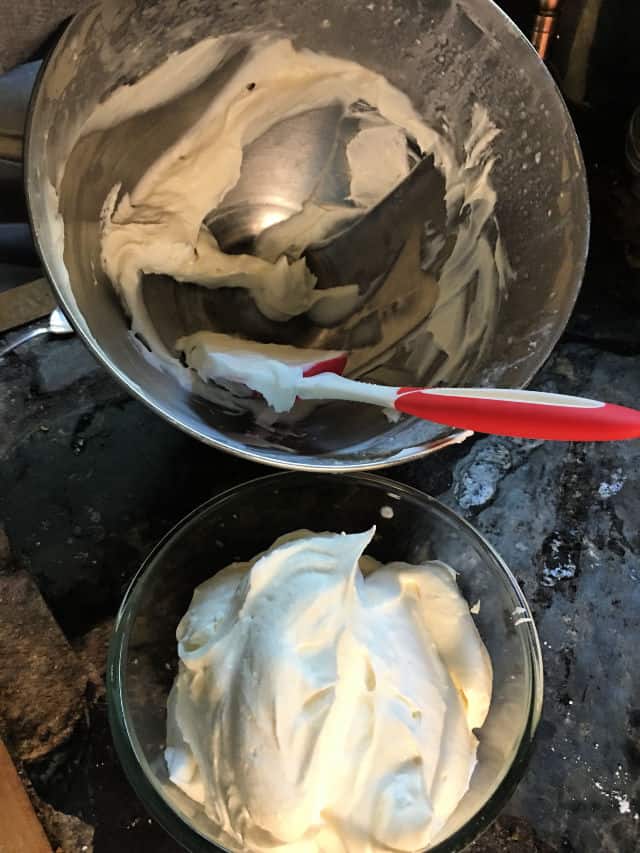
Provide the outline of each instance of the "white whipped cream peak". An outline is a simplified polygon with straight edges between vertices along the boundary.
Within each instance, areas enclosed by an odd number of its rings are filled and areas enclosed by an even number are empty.
[[[490,706],[492,665],[451,569],[442,563],[381,565],[363,554],[376,529],[355,534],[310,533],[302,530],[276,541],[270,550],[248,562],[229,566],[198,587],[177,632],[180,666],[169,700],[166,757],[172,781],[204,808],[212,823],[212,835],[234,849],[348,852],[393,849],[411,851],[425,848],[441,830],[466,791],[476,763],[477,740],[472,730],[482,725]]]

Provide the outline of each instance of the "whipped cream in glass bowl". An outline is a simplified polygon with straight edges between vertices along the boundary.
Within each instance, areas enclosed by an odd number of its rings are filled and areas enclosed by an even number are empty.
[[[330,476],[293,473],[265,477],[220,494],[192,513],[166,536],[146,561],[127,592],[115,628],[108,671],[109,714],[116,748],[133,788],[157,820],[189,851],[227,850],[260,853],[264,849],[373,851],[383,849],[458,851],[475,838],[498,813],[524,771],[542,705],[542,666],[538,640],[527,604],[511,572],[484,539],[469,524],[435,500],[408,487],[371,475]],[[301,637],[306,664],[300,662],[292,636]],[[445,595],[447,607],[427,607],[428,599]],[[346,740],[339,716],[356,724]],[[212,678],[209,657],[216,657],[221,676]],[[424,716],[429,717],[428,736],[419,735]],[[436,781],[444,777],[449,789],[445,798]],[[274,760],[254,766],[256,753]],[[449,620],[428,617],[449,609]],[[374,707],[368,735],[366,707]],[[327,820],[319,830],[315,810]],[[350,535],[312,536],[308,531]],[[278,731],[261,724],[276,719]],[[338,678],[327,669],[338,661]],[[448,694],[442,677],[456,688]],[[422,791],[422,779],[435,780]]]

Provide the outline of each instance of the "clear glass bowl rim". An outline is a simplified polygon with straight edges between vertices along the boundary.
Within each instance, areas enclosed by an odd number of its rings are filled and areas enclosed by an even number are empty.
[[[292,471],[277,473],[252,479],[231,487],[202,503],[173,526],[150,552],[129,584],[116,617],[107,661],[106,690],[109,723],[116,751],[128,781],[147,810],[174,840],[190,853],[211,853],[215,849],[227,850],[206,839],[185,822],[159,793],[145,768],[147,762],[142,754],[124,699],[124,686],[129,632],[137,612],[136,604],[144,592],[145,583],[165,548],[215,506],[219,506],[235,498],[239,493],[281,482],[296,480],[309,484],[321,480],[350,481],[360,485],[380,488],[430,507],[434,507],[475,540],[493,568],[505,578],[525,617],[530,617],[519,626],[524,635],[531,679],[529,710],[519,745],[509,769],[489,799],[471,819],[444,841],[428,849],[428,853],[456,853],[463,850],[489,826],[502,810],[522,777],[529,761],[543,707],[543,667],[540,643],[527,601],[510,569],[493,547],[471,524],[438,500],[411,486],[372,473],[343,473],[335,474]]]

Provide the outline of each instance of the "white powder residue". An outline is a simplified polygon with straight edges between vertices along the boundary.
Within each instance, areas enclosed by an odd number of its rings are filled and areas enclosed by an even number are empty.
[[[621,815],[631,815],[631,803],[628,794],[620,790],[618,787],[608,790],[605,787],[600,781],[594,779],[594,786],[599,793],[610,801],[612,805],[616,805],[618,810]],[[622,780],[623,774],[619,765],[615,775],[618,786]],[[632,816],[634,821],[639,818],[636,812]],[[628,776],[625,772],[624,777]]]
[[[631,812],[629,800],[626,797],[619,799],[619,810],[620,814],[626,814]]]

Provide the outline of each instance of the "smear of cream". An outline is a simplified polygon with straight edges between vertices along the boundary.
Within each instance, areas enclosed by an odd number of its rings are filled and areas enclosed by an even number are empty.
[[[405,178],[409,171],[409,162],[406,135],[400,127],[389,125],[362,129],[349,143],[346,150],[347,159],[352,173],[351,186],[351,198],[358,204],[365,207],[371,207],[387,195]]]
[[[253,256],[225,254],[203,222],[240,178],[243,149],[283,119],[337,102],[346,107],[362,98],[389,121],[415,136],[424,151],[433,146],[434,134],[423,125],[407,98],[382,77],[354,63],[294,48],[289,40],[265,36],[252,43],[243,62],[222,87],[202,117],[155,162],[129,194],[116,185],[105,202],[102,219],[102,261],[106,273],[117,288],[130,315],[134,332],[140,334],[154,349],[162,347],[148,317],[141,291],[142,274],[157,273],[209,287],[241,287],[250,290],[258,308],[268,318],[281,321],[306,312],[319,323],[334,323],[353,311],[358,294],[357,285],[315,290],[316,281],[302,260],[289,261],[282,253],[273,263]],[[211,44],[211,71],[218,65],[229,38],[209,40]],[[118,105],[103,108],[108,117],[128,115],[119,98]],[[191,50],[182,55],[185,75],[194,74]],[[131,88],[148,86],[151,94],[158,87],[156,70],[152,84],[145,78]],[[321,233],[308,233],[309,242],[322,238],[325,229],[320,221]],[[173,74],[181,75],[176,56],[170,58]],[[97,116],[88,127],[102,127],[105,119]],[[370,171],[370,156],[364,148],[365,170]],[[355,180],[359,195],[366,178]],[[203,44],[197,46],[198,59],[204,59]],[[352,153],[351,164],[359,158]]]
[[[479,361],[491,341],[502,295],[511,272],[494,218],[495,194],[489,177],[493,164],[490,145],[498,132],[484,109],[476,104],[460,162],[456,134],[427,127],[406,97],[385,78],[353,62],[294,48],[289,40],[273,35],[235,35],[207,39],[175,56],[132,85],[120,87],[98,106],[82,131],[83,135],[103,129],[182,97],[243,50],[246,54],[233,68],[204,112],[152,165],[129,192],[115,183],[103,206],[101,254],[104,269],[120,295],[135,335],[143,338],[164,366],[177,371],[175,356],[160,339],[146,310],[141,283],[144,274],[159,273],[209,288],[228,287],[248,289],[262,314],[280,322],[306,312],[319,325],[333,325],[350,316],[358,297],[356,285],[316,290],[316,281],[301,257],[306,246],[341,228],[378,201],[406,175],[409,168],[407,141],[410,137],[423,155],[432,154],[446,181],[446,199],[450,236],[448,254],[435,278],[437,293],[430,316],[415,316],[415,325],[406,330],[393,319],[396,301],[384,287],[346,322],[355,327],[370,310],[373,331],[380,320],[403,333],[385,335],[373,347],[366,340],[352,361],[357,376],[399,354],[407,370],[425,382],[458,381]],[[324,205],[310,199],[297,213],[265,230],[256,242],[256,256],[226,254],[204,223],[240,178],[244,149],[281,120],[336,103],[345,109],[363,101],[373,109],[368,125],[365,111],[361,129],[347,144],[346,157],[351,173],[350,195],[343,205]],[[441,256],[444,249],[442,234],[426,240],[425,255]]]

